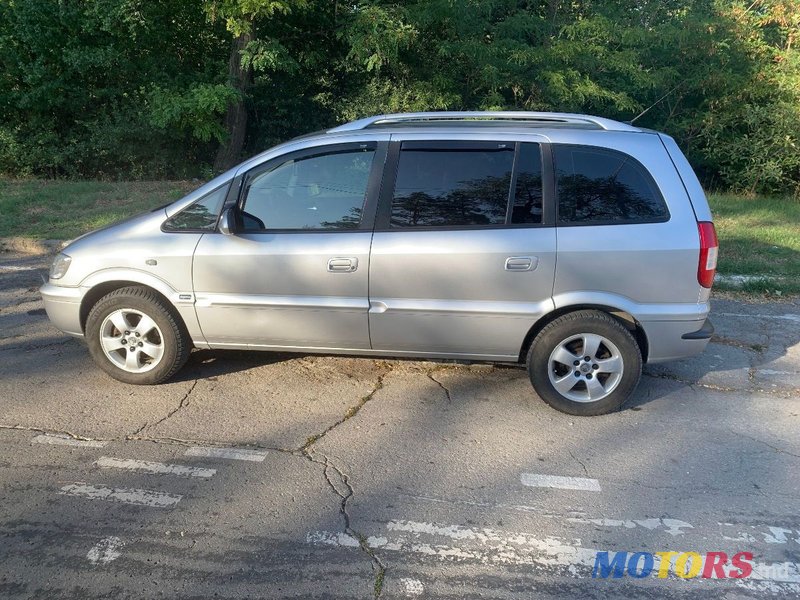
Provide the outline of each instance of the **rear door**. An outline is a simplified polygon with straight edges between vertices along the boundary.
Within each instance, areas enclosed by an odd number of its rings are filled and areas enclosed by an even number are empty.
[[[432,137],[424,134],[393,135],[371,249],[369,326],[373,349],[398,354],[515,360],[530,326],[551,307],[556,245],[551,188],[544,182],[552,181],[548,170],[547,147],[534,139],[524,144],[509,136],[495,136],[479,141],[463,136]]]

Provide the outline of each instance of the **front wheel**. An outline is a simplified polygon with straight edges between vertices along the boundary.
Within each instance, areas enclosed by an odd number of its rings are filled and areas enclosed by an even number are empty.
[[[610,315],[601,311],[581,310],[561,316],[544,327],[534,340],[528,353],[527,362],[529,376],[536,391],[542,399],[555,409],[572,415],[589,416],[604,414],[617,410],[630,396],[638,384],[641,375],[642,359],[638,344],[629,331]]]
[[[173,308],[152,290],[142,287],[127,287],[113,291],[97,302],[88,315],[85,333],[90,354],[99,367],[114,378],[129,384],[157,384],[169,378],[187,361],[190,350],[189,335]]]

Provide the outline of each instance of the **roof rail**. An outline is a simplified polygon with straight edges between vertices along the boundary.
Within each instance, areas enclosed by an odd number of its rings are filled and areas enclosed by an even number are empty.
[[[331,132],[355,131],[383,125],[422,122],[449,121],[503,121],[536,124],[568,124],[593,125],[601,129],[617,131],[639,131],[639,129],[631,125],[609,119],[587,115],[567,113],[512,111],[466,111],[454,112],[440,111],[434,112],[400,113],[374,116],[350,122],[329,130]]]

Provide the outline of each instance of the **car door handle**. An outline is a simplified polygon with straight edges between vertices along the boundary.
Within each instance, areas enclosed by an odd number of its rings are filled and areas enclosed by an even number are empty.
[[[335,257],[328,260],[327,269],[330,272],[337,272],[341,273],[346,272],[353,272],[357,270],[358,266],[358,259],[354,257]]]
[[[505,270],[510,271],[531,271],[536,269],[538,265],[538,257],[520,256],[515,257],[508,257],[505,262]]]

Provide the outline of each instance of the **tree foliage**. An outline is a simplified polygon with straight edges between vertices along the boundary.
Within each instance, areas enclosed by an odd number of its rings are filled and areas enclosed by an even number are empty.
[[[204,0],[198,3],[168,0],[0,0],[0,172],[57,176],[176,176],[209,172],[219,145],[231,140],[231,128],[243,122],[243,154],[250,154],[289,137],[369,114],[409,110],[509,109],[571,111],[599,114],[666,131],[675,136],[709,185],[750,191],[797,192],[800,187],[800,51],[800,10],[795,0],[367,0]],[[230,119],[234,105],[246,110],[245,119]]]

